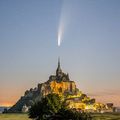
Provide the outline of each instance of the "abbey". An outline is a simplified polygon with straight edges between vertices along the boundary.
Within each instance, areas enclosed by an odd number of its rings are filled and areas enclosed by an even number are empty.
[[[92,99],[85,94],[84,94],[80,91],[79,90],[76,86],[75,82],[70,80],[69,75],[63,72],[60,65],[60,59],[58,59],[58,66],[56,70],[56,74],[55,75],[51,75],[47,81],[43,83],[39,83],[36,88],[31,88],[30,90],[26,90],[24,94],[16,103],[16,104],[11,107],[8,111],[9,112],[27,112],[28,110],[31,106],[33,104],[37,101],[41,100],[41,98],[51,93],[55,93],[58,94],[63,97],[66,102],[69,106],[67,106],[71,109],[87,110],[92,110],[96,111],[100,109],[106,109],[105,105],[101,103],[96,103],[95,99]]]

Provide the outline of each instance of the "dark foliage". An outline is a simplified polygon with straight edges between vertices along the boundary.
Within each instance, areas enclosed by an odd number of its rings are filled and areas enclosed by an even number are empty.
[[[90,114],[86,113],[82,113],[77,111],[75,111],[68,109],[61,109],[57,112],[59,113],[57,113],[53,116],[50,116],[49,120],[92,120],[92,116],[91,118]]]
[[[36,119],[37,120],[43,120],[49,116],[54,114],[58,112],[58,110],[62,108],[62,102],[60,98],[57,94],[51,94],[47,95],[44,99],[43,97],[42,100],[38,102],[31,106],[31,107],[29,111],[29,117],[32,118]]]
[[[50,94],[48,95],[44,98],[42,98],[42,100],[38,102],[33,105],[32,106],[29,110],[29,118],[31,118],[35,120],[91,120],[91,118],[89,114],[85,113],[81,113],[74,110],[67,109],[64,103],[65,102],[62,102],[60,97],[58,96],[60,95],[54,94]]]

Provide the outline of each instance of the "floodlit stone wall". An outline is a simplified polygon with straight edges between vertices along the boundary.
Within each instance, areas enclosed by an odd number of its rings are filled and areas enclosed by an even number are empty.
[[[76,87],[75,83],[70,81],[71,82],[65,82],[63,81],[59,82],[53,81],[51,82],[50,83],[50,87],[53,92],[59,94],[63,94],[66,90],[67,92],[71,92],[75,91]]]

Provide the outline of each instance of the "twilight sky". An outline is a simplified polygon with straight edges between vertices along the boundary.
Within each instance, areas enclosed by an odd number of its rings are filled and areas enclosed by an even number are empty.
[[[70,78],[76,82],[78,88],[85,93],[101,102],[114,102],[116,106],[120,106],[120,0],[68,0],[64,1],[60,0],[22,0],[18,1],[14,0],[0,0],[0,105],[9,105],[13,104],[23,95],[25,90],[36,87],[38,83],[44,82],[48,79],[49,75],[54,74],[57,66],[58,55],[61,57],[61,66],[64,72],[69,72]],[[63,30],[62,43],[60,47],[57,46],[58,31],[60,23],[64,25]]]

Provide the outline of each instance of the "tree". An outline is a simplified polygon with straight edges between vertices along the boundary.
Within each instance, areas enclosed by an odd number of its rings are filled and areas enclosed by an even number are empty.
[[[63,103],[59,95],[57,94],[48,94],[47,96],[41,99],[42,100],[38,102],[31,106],[31,108],[29,110],[29,117],[32,118],[36,119],[37,120],[43,120],[47,119],[48,116],[53,115],[59,111],[59,109],[61,109],[63,105]]]
[[[57,94],[50,94],[45,97],[41,99],[42,100],[38,102],[31,106],[31,108],[29,110],[29,117],[35,120],[91,120],[91,118],[89,114],[85,113],[81,113],[75,110],[71,110],[67,108],[65,102],[61,100],[61,97]]]

